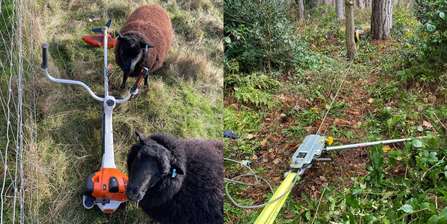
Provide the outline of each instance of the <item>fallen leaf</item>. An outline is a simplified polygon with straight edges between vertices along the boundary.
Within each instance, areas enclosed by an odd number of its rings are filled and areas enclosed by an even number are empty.
[[[372,98],[371,97],[368,101],[370,104],[374,102],[374,99]]]
[[[312,181],[318,185],[321,185],[323,183],[318,179],[312,179]]]
[[[274,165],[275,164],[278,164],[279,163],[279,159],[277,158],[273,160]]]
[[[294,213],[289,213],[291,214],[286,214],[282,216],[287,219],[291,219],[295,217],[297,215]]]
[[[266,145],[264,141],[261,141],[260,143],[261,147],[265,147],[265,145]]]
[[[329,110],[330,109],[330,105],[326,104],[325,103],[325,108]]]
[[[274,177],[273,180],[274,181],[276,182],[280,180],[281,178],[281,176],[277,176],[279,177]]]
[[[272,152],[269,156],[269,158],[274,159],[275,159],[276,155],[273,153]]]
[[[252,159],[254,160],[258,158],[258,156],[254,154],[253,153]]]
[[[334,121],[334,124],[343,125],[351,125],[351,122],[341,119],[336,118]]]
[[[248,134],[246,138],[248,139],[252,139],[254,136],[252,134]]]
[[[391,150],[391,148],[387,145],[386,145],[382,147],[382,150],[387,151]]]
[[[312,131],[312,128],[310,127],[306,127],[306,131],[309,133],[313,132]]]
[[[430,128],[432,128],[433,127],[431,123],[427,121],[423,121],[423,126]]]

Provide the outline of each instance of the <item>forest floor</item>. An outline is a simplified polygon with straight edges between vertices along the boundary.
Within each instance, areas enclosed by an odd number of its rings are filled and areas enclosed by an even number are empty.
[[[413,82],[403,84],[395,74],[400,69],[396,60],[399,56],[399,35],[394,35],[390,41],[373,41],[369,38],[362,40],[358,45],[358,55],[352,63],[346,57],[346,49],[341,37],[327,38],[322,42],[313,41],[309,44],[319,61],[318,69],[303,71],[302,75],[291,72],[277,76],[276,80],[282,85],[272,93],[272,100],[280,101],[279,106],[270,108],[242,103],[230,94],[224,99],[224,107],[238,113],[245,110],[251,113],[240,113],[246,116],[260,115],[260,127],[257,132],[243,133],[240,140],[227,140],[225,156],[241,161],[249,161],[249,165],[257,174],[269,181],[274,190],[280,185],[286,172],[290,170],[289,164],[292,156],[307,135],[316,134],[320,127],[319,135],[334,138],[334,144],[339,145],[372,141],[421,136],[429,134],[445,134],[446,114],[444,109],[446,105],[447,83]],[[311,221],[305,211],[323,199],[322,192],[328,187],[334,192],[344,192],[351,189],[370,173],[372,164],[370,157],[370,147],[366,147],[325,153],[320,157],[331,157],[331,162],[314,163],[310,169],[306,170],[301,179],[291,193],[279,215],[277,223],[306,223]],[[265,183],[255,186],[230,185],[230,193],[242,205],[255,205],[265,203],[271,196],[270,189]],[[234,206],[226,196],[225,213],[227,223],[252,223],[259,214],[260,209],[240,209]],[[407,168],[398,160],[395,166],[385,165],[385,176],[406,176]],[[230,178],[247,173],[247,170],[229,162],[225,162],[225,177]],[[334,208],[326,210],[310,209],[312,218],[322,216],[333,217]],[[383,148],[383,153],[402,150],[406,144],[398,143]],[[324,123],[323,118],[339,86],[344,78],[341,88]],[[247,177],[242,181],[253,183],[255,178]],[[225,124],[225,128],[232,126]]]

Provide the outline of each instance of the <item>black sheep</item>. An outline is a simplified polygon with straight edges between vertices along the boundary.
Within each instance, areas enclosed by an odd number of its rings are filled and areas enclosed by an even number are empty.
[[[149,68],[148,72],[152,72],[162,66],[164,59],[170,48],[172,41],[172,25],[168,13],[162,7],[154,5],[143,5],[136,9],[127,20],[119,32],[114,31],[118,39],[115,50],[116,63],[122,68],[124,74],[121,88],[125,88],[128,76],[133,77],[139,76],[143,67]],[[148,85],[146,76],[144,82],[145,88]]]
[[[140,142],[133,145],[128,155],[127,161],[129,177],[126,193],[129,200],[134,201],[139,201],[139,206],[153,219],[161,223],[180,224],[214,224],[223,223],[223,142],[218,140],[201,139],[187,140],[177,139],[169,135],[159,133],[153,134],[147,138],[141,136],[136,132]]]

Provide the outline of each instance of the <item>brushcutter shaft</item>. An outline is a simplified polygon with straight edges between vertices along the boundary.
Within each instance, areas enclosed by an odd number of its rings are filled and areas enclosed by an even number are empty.
[[[332,161],[331,158],[317,158],[313,159],[313,162],[331,162]]]
[[[380,141],[370,142],[361,143],[345,145],[328,147],[325,148],[326,151],[340,150],[343,149],[357,148],[369,146],[372,146],[382,144],[389,144],[403,142],[413,140],[410,138],[405,138],[403,139],[396,139]]]

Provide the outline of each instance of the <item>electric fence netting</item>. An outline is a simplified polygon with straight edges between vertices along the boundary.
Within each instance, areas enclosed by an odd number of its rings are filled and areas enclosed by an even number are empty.
[[[0,119],[0,160],[1,192],[0,223],[39,223],[39,189],[38,184],[40,173],[37,143],[35,78],[36,72],[40,67],[38,63],[39,52],[36,47],[38,28],[34,2],[17,0],[0,0]]]

